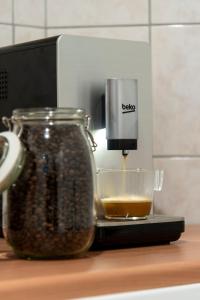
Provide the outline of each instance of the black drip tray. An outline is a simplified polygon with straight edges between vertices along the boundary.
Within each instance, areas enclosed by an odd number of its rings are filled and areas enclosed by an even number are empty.
[[[131,221],[120,221],[102,220],[98,220],[96,226],[96,232],[94,242],[91,249],[97,250],[100,249],[105,249],[120,248],[141,246],[156,245],[169,243],[178,240],[180,237],[182,232],[184,232],[185,224],[183,217],[179,217],[160,215],[154,215],[145,220]]]

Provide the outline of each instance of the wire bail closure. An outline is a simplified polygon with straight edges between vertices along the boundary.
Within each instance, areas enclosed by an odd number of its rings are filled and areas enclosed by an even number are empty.
[[[8,130],[12,132],[13,130],[13,126],[15,123],[18,127],[19,128],[17,132],[16,131],[16,135],[20,138],[23,131],[23,126],[21,122],[14,117],[13,116],[10,118],[4,116],[3,118],[2,116],[2,122],[5,127],[9,129]]]
[[[91,117],[88,115],[86,115],[85,118],[85,129],[88,135],[91,145],[92,151],[95,152],[98,145],[97,144],[95,141],[93,136],[89,129],[90,125],[90,123]]]
[[[3,116],[2,118],[2,122],[5,127],[9,129],[9,131],[12,131],[12,127],[11,118],[10,118]]]

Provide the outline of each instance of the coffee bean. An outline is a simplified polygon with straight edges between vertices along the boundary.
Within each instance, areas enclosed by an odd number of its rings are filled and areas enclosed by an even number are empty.
[[[22,257],[41,258],[55,258],[66,257],[80,254],[88,249],[92,242],[94,234],[93,205],[93,172],[89,148],[86,139],[79,126],[75,124],[59,124],[47,125],[41,122],[31,125],[24,123],[21,139],[26,148],[26,158],[22,173],[14,184],[9,189],[7,195],[7,221],[6,235],[9,242],[18,256]]]

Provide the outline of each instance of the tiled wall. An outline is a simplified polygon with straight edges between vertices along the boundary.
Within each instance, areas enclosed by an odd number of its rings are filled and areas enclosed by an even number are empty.
[[[163,192],[155,194],[155,212],[176,215],[185,215],[187,223],[200,223],[200,0],[91,0],[0,0],[0,46],[4,45],[64,33],[145,41],[151,43],[152,56],[154,123],[154,166],[165,170],[165,178]]]
[[[41,38],[45,37],[46,15],[46,2],[43,0],[0,0],[0,46],[4,46],[10,44]]]

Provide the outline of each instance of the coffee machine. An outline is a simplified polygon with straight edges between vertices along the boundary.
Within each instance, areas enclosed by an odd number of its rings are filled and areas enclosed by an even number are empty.
[[[9,116],[14,108],[43,107],[72,107],[83,108],[91,118],[90,128],[98,146],[94,154],[97,169],[102,168],[116,169],[121,167],[121,156],[127,156],[128,168],[134,169],[138,168],[153,169],[152,148],[152,112],[151,67],[150,49],[148,43],[109,39],[64,35],[58,36],[7,47],[0,48],[0,117]],[[135,240],[131,237],[134,242],[157,242],[159,238],[164,242],[177,239],[183,230],[184,222],[182,218],[172,218],[161,217],[151,219],[151,221],[120,224],[97,221],[96,244],[106,244],[107,234],[117,236],[117,244],[120,239],[128,243],[130,238],[128,232],[135,233]],[[154,234],[153,238],[148,241],[144,237],[141,241],[136,238],[141,228],[145,228],[147,237],[150,231],[157,226],[160,236]],[[171,231],[171,236],[164,237],[163,233],[170,224],[179,229]],[[0,130],[5,130],[1,124]]]
[[[86,37],[62,35],[55,37],[7,47],[0,49],[0,96],[1,104],[0,117],[11,114],[12,109],[18,107],[40,107],[44,106],[63,107],[77,107],[85,109],[87,114],[92,117],[90,127],[98,145],[95,158],[97,168],[119,168],[122,151],[126,145],[120,145],[119,140],[131,143],[131,139],[134,144],[126,146],[134,151],[129,151],[129,168],[152,168],[152,120],[151,75],[150,49],[148,43]],[[106,83],[109,90],[110,105],[106,115],[104,100]],[[119,109],[124,110],[131,105],[138,106],[134,113],[121,113]],[[107,150],[105,123],[106,116],[109,124],[107,131],[108,140],[111,150]],[[122,79],[134,79],[133,83],[125,81]],[[130,93],[133,84],[134,100]],[[114,95],[113,91],[118,88],[118,95]],[[132,124],[129,120],[134,119],[136,124]],[[115,118],[121,114],[121,118]],[[118,101],[116,106],[114,101]],[[115,113],[114,119],[111,118]]]

